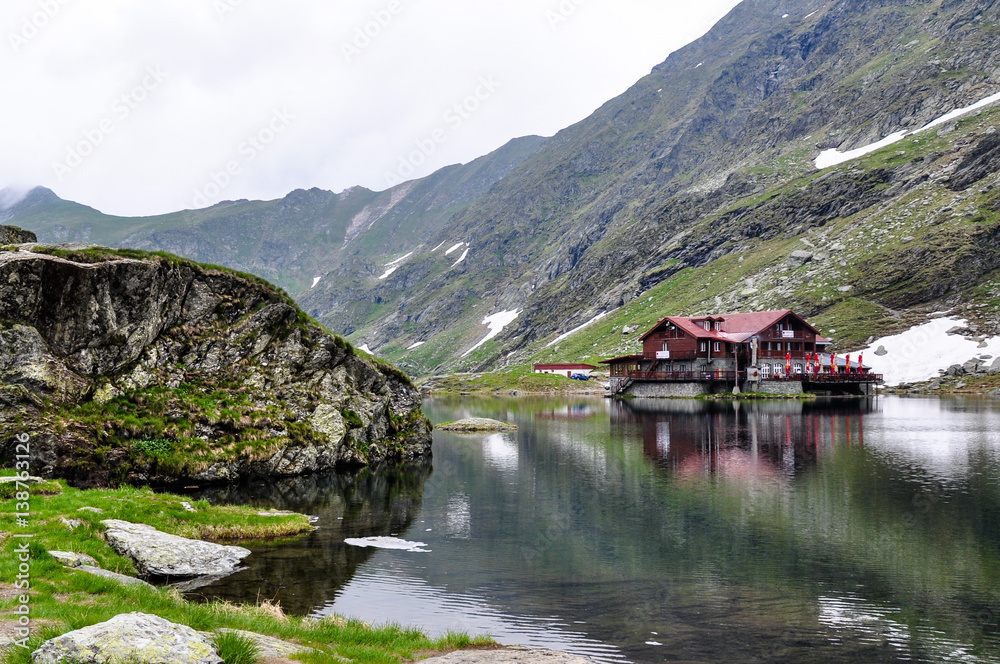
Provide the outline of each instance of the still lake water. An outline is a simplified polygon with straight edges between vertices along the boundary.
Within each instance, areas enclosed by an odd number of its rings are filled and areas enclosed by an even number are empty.
[[[1000,401],[885,398],[802,402],[709,403],[665,400],[535,399],[429,401],[424,409],[434,422],[479,415],[516,422],[520,430],[511,434],[454,435],[436,431],[433,462],[386,470],[212,490],[205,497],[301,511],[319,517],[317,532],[290,544],[255,547],[246,570],[192,594],[246,602],[275,597],[288,612],[318,616],[333,613],[418,626],[434,636],[450,630],[492,634],[499,642],[542,646],[584,654],[604,662],[1000,662]],[[423,543],[430,552],[379,550],[346,545],[345,537],[391,536]]]

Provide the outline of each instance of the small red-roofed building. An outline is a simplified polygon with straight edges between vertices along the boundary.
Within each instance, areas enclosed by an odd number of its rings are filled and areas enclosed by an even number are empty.
[[[569,377],[575,374],[580,374],[589,378],[591,373],[598,368],[593,365],[577,363],[556,363],[554,364],[535,364],[533,368],[535,373],[560,375]]]

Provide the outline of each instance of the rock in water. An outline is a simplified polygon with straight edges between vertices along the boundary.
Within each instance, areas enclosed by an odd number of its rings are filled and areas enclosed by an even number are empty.
[[[32,654],[33,664],[61,664],[66,661],[81,664],[116,664],[120,662],[141,662],[145,664],[222,664],[222,660],[216,653],[214,647],[206,638],[190,627],[176,624],[156,616],[140,613],[121,614],[106,622],[74,631],[48,641]]]
[[[427,658],[421,662],[428,664],[593,664],[592,660],[582,656],[562,652],[516,646],[490,650],[459,650],[445,655]]]
[[[341,464],[358,465],[430,455],[430,425],[420,410],[421,396],[405,374],[360,352],[313,321],[283,292],[254,277],[165,255],[90,247],[21,244],[0,246],[0,448],[11,447],[14,432],[32,430],[32,466],[42,476],[59,475],[83,486],[135,483],[230,481],[249,476],[287,476],[330,470]],[[93,402],[98,405],[114,402],[106,421],[96,424],[75,417],[76,407]],[[209,446],[195,454],[188,441],[199,439]],[[52,416],[65,424],[53,432]],[[135,429],[135,418],[148,423]]]
[[[516,425],[506,422],[485,418],[467,418],[461,420],[440,425],[436,428],[443,431],[462,432],[482,432],[513,431],[517,429]]]
[[[104,520],[106,540],[116,552],[131,559],[141,575],[186,577],[227,574],[236,570],[243,558],[250,555],[250,551],[242,547],[221,545],[164,533],[150,526],[117,520]]]

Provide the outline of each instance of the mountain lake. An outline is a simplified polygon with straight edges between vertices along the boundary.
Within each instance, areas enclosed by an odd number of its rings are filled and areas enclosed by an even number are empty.
[[[451,630],[492,635],[498,642],[551,648],[586,655],[600,662],[1000,662],[1000,400],[886,397],[847,400],[727,402],[542,398],[429,400],[424,410],[435,423],[475,416],[506,420],[519,425],[515,433],[463,435],[435,432],[433,460],[401,466],[205,490],[198,497],[302,512],[318,517],[316,532],[295,541],[254,546],[243,572],[189,592],[188,597],[237,601],[278,600],[287,612],[315,616],[337,613],[376,623],[394,622],[417,627],[434,636]]]

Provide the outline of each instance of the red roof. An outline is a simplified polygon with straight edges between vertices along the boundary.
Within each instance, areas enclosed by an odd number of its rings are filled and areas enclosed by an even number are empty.
[[[696,338],[704,338],[737,343],[743,342],[775,324],[787,315],[794,315],[818,334],[818,330],[793,311],[789,309],[772,311],[688,317],[669,317],[662,319],[654,326],[639,338],[641,342],[660,328],[665,322],[669,322]],[[697,321],[702,322],[706,320],[722,322],[723,331],[705,330]]]
[[[585,364],[534,364],[534,370],[593,370],[597,368],[596,366]]]

